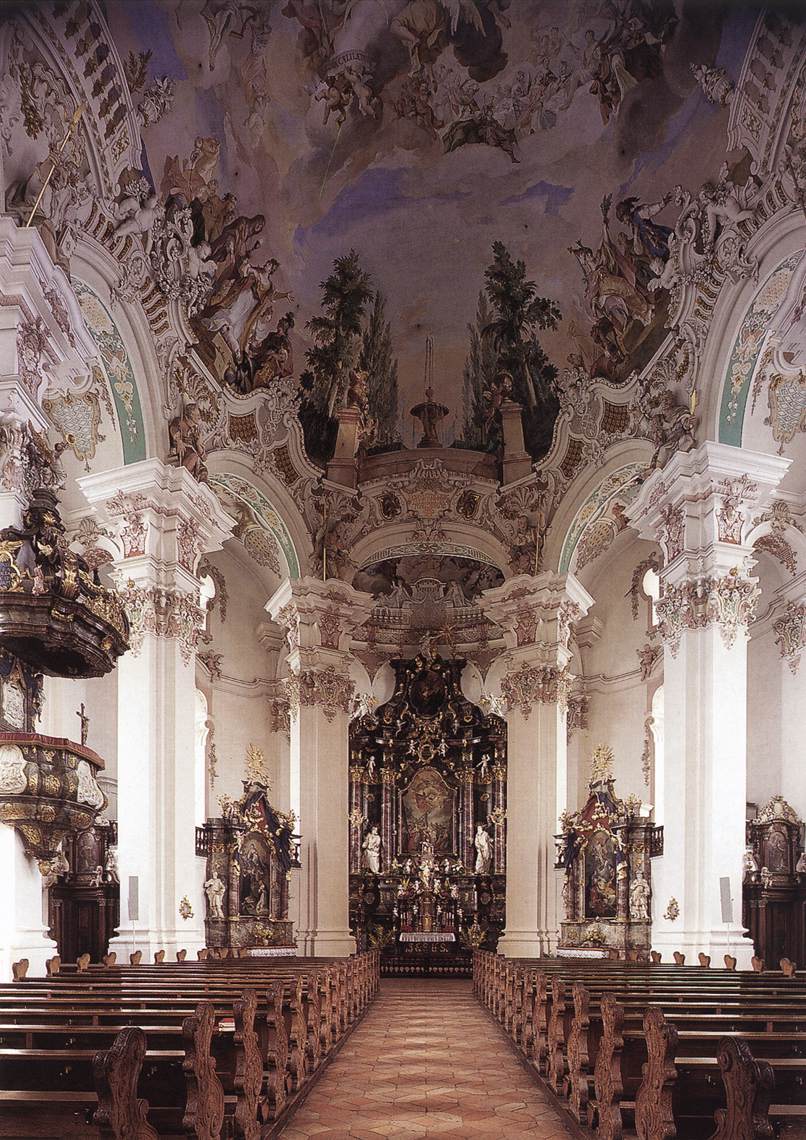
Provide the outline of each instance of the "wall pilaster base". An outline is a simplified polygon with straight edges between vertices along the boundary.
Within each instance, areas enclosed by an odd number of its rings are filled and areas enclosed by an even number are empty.
[[[176,952],[181,949],[187,950],[187,958],[195,960],[197,951],[206,945],[203,928],[193,927],[183,930],[167,930],[121,927],[110,941],[109,950],[117,953],[119,964],[127,964],[131,953],[142,950],[142,963],[151,963],[154,959],[154,954],[160,950],[165,950],[165,960],[172,962],[176,960]]]
[[[517,931],[504,935],[499,941],[497,949],[498,953],[511,958],[534,958],[555,955],[558,938],[558,934],[544,931]]]
[[[304,953],[317,957],[348,957],[356,953],[356,943],[354,938],[347,929],[346,931],[333,931],[313,932],[304,940],[305,946]],[[298,947],[300,944],[300,938],[297,934]]]
[[[737,970],[750,970],[754,947],[742,927],[703,931],[669,930],[652,934],[652,949],[661,953],[664,965],[673,963],[673,953],[678,950],[686,955],[686,966],[697,966],[699,952],[711,956],[711,969],[724,969],[724,956],[728,954],[737,958]],[[769,968],[777,968],[778,963],[768,963]]]

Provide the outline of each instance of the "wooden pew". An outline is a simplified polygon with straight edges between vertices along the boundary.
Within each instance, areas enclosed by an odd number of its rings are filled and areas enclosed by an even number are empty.
[[[19,1078],[25,1058],[39,1061],[40,1084],[58,1083],[68,1049],[71,1059],[71,1094],[77,1098],[79,1115],[97,1102],[91,1089],[89,1061],[103,1044],[111,1056],[122,1022],[141,1022],[149,1037],[143,1091],[149,1093],[151,1122],[162,1136],[165,1129],[207,1137],[217,1136],[226,1111],[228,1134],[255,1140],[302,1094],[323,1060],[338,1045],[377,991],[380,955],[373,953],[327,964],[320,959],[304,961],[309,970],[248,960],[172,964],[158,959],[148,966],[135,958],[130,965],[92,967],[0,986],[0,1073]],[[30,1094],[31,1116],[47,1114],[51,1089],[9,1089],[6,1081],[7,1103],[15,1092]],[[185,1082],[168,1072],[168,1065],[179,1063]],[[243,982],[259,982],[260,990],[243,992]],[[0,1096],[0,1137],[3,1133],[3,1102]],[[138,1110],[127,1102],[126,1119]]]
[[[801,1091],[806,1071],[806,989],[796,977],[738,974],[729,960],[724,971],[714,971],[703,957],[697,967],[620,964],[507,960],[479,951],[474,958],[473,991],[502,1025],[576,1121],[606,1138],[622,1138],[634,1124],[642,1140],[660,1140],[672,1136],[711,1136],[715,1111],[731,1095],[730,1125],[720,1124],[719,1140],[747,1140],[773,1135],[769,1119],[762,1121],[763,1132],[753,1122],[752,1097],[722,1091],[723,1055],[745,1071],[754,1050],[764,1056],[755,1062],[769,1066],[781,1104],[773,1105],[780,1118],[806,1120]],[[750,1131],[729,1132],[737,1120]],[[733,1034],[722,1041],[716,1048],[722,1032]]]

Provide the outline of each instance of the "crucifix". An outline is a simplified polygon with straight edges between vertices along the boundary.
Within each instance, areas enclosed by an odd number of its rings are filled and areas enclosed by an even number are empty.
[[[85,704],[82,702],[79,710],[76,711],[76,715],[80,718],[81,726],[81,737],[80,741],[83,746],[87,744],[90,719],[85,712]]]

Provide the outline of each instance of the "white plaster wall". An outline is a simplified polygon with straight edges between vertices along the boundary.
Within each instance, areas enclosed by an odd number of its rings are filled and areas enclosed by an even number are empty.
[[[648,640],[649,605],[642,595],[637,619],[633,618],[629,592],[634,568],[654,550],[653,546],[626,532],[619,537],[609,551],[577,574],[595,599],[588,616],[602,623],[599,638],[589,647],[580,650],[585,688],[589,698],[588,730],[574,734],[571,744],[571,754],[574,760],[576,802],[571,803],[572,808],[580,807],[586,801],[592,750],[601,743],[613,748],[617,792],[622,798],[632,793],[647,802],[651,797],[642,772],[641,759],[644,747],[644,725],[650,702],[649,684],[641,679],[637,652]]]
[[[232,553],[226,549],[209,556],[208,561],[224,574],[227,585],[227,617],[223,622],[219,603],[207,619],[212,642],[199,648],[202,653],[208,650],[221,654],[221,678],[209,681],[200,666],[196,681],[208,700],[208,714],[213,726],[217,773],[213,786],[207,785],[208,815],[219,815],[218,798],[223,794],[236,797],[242,794],[247,749],[251,743],[262,750],[267,762],[273,789],[281,783],[280,761],[282,750],[280,739],[271,732],[271,708],[267,683],[275,677],[273,657],[260,643],[257,629],[269,621],[264,605],[271,592],[264,578],[240,551]]]
[[[772,629],[769,625],[764,632],[751,636],[748,646],[747,753],[747,800],[761,807],[775,794],[781,792],[783,763],[781,731],[782,662]],[[796,809],[802,812],[806,807],[804,803]]]

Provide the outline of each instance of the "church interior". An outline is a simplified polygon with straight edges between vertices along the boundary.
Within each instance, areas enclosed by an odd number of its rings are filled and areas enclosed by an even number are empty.
[[[749,1140],[806,1138],[806,559],[806,5],[738,0],[4,0],[0,27],[0,1139],[530,1137],[539,1140]]]

